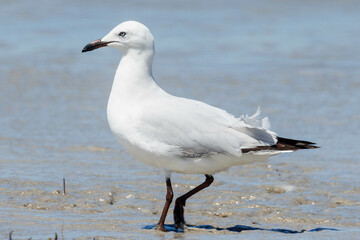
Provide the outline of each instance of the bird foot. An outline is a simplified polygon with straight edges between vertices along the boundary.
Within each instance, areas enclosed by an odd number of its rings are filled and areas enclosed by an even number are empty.
[[[159,224],[161,223],[157,224],[154,228],[154,229],[159,231],[166,232],[166,230],[164,226],[164,224]]]
[[[179,223],[175,223],[175,225],[176,229],[183,230],[184,230],[185,224],[185,222],[177,222]]]

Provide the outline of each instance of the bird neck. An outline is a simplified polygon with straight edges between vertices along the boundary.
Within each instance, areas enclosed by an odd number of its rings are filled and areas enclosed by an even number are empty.
[[[152,65],[154,53],[154,49],[130,49],[124,52],[123,51],[123,56],[120,62],[118,69],[118,72],[120,69],[120,73],[125,73],[125,71],[132,74],[132,75],[137,74],[140,76],[145,76],[147,75],[152,76]]]
[[[122,53],[123,55],[116,72],[112,89],[112,95],[116,95],[118,99],[119,98],[135,99],[152,91],[159,88],[155,82],[152,76],[152,63],[153,59],[154,51],[153,49],[143,50],[137,50],[132,49]]]

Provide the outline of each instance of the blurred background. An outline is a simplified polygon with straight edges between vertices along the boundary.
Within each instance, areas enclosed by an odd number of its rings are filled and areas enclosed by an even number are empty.
[[[118,145],[107,124],[106,113],[107,100],[116,68],[121,56],[115,49],[105,48],[85,54],[80,51],[89,42],[101,38],[122,21],[137,20],[148,26],[155,38],[156,52],[153,73],[159,85],[171,94],[200,100],[224,109],[235,115],[253,114],[259,105],[272,124],[272,129],[281,136],[313,141],[321,145],[321,149],[277,156],[264,163],[236,167],[215,176],[215,185],[190,200],[185,210],[187,222],[198,226],[204,224],[226,228],[239,225],[268,229],[278,228],[307,231],[298,235],[306,237],[327,238],[331,236],[360,236],[359,214],[360,200],[359,156],[360,102],[360,1],[354,1],[202,1],[84,1],[15,1],[0,1],[0,236],[6,237],[12,229],[14,238],[48,238],[56,232],[63,238],[90,239],[96,236],[108,239],[173,239],[226,239],[242,234],[249,239],[269,238],[287,238],[286,234],[263,231],[245,231],[239,233],[193,229],[183,234],[176,233],[160,234],[153,230],[142,229],[157,222],[165,196],[164,180],[159,171],[134,160]],[[182,194],[203,181],[203,176],[173,174],[175,196]],[[63,178],[66,178],[68,195],[61,195]],[[317,228],[332,228],[340,231],[329,230],[308,232]],[[170,211],[167,223],[173,223]]]

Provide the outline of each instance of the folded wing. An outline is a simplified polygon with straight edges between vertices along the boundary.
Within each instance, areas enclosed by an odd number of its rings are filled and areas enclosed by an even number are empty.
[[[267,118],[259,119],[260,109],[252,116],[243,116],[236,118],[232,115],[224,111],[201,102],[182,98],[176,98],[166,101],[166,104],[159,104],[160,101],[155,104],[148,102],[148,106],[141,109],[148,109],[148,111],[143,111],[141,119],[138,123],[137,129],[142,139],[148,139],[142,144],[137,142],[149,151],[158,151],[158,154],[166,153],[189,158],[196,158],[213,154],[229,154],[240,157],[242,153],[260,150],[276,146],[278,140],[276,134],[268,129],[270,125]],[[151,106],[157,106],[156,110]]]

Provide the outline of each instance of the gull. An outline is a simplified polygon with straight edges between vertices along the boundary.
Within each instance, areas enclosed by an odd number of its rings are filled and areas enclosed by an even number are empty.
[[[125,150],[136,159],[147,164],[160,169],[165,179],[167,190],[166,199],[160,219],[155,228],[162,231],[166,231],[164,224],[169,207],[173,199],[173,192],[170,178],[172,173],[195,174],[205,174],[205,181],[185,194],[176,199],[173,213],[176,228],[185,229],[184,208],[187,199],[213,183],[215,173],[225,170],[233,166],[262,161],[272,156],[285,152],[291,152],[301,149],[308,149],[317,148],[313,142],[284,138],[269,130],[270,124],[267,117],[261,119],[259,108],[253,116],[244,115],[236,117],[221,109],[209,105],[200,101],[174,96],[163,90],[154,80],[152,72],[152,64],[155,51],[154,46],[154,38],[147,26],[135,21],[127,21],[118,25],[105,36],[88,44],[83,48],[82,52],[87,52],[99,48],[107,46],[120,50],[122,56],[115,75],[107,107],[107,117],[111,131]]]

